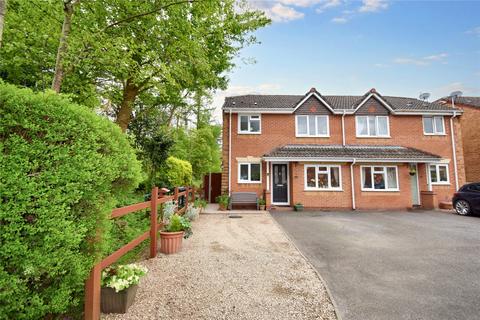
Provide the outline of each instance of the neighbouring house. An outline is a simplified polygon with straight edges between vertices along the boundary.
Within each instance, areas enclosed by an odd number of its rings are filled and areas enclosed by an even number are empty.
[[[426,102],[411,98],[384,96],[372,89],[363,96],[342,96],[322,95],[314,87],[304,95],[246,95],[226,98],[223,107],[223,160],[222,193],[245,192],[255,192],[266,200],[267,207],[291,206],[299,202],[310,208],[367,209],[408,208],[418,206],[429,208],[438,207],[440,201],[449,201],[456,189],[465,182],[462,142],[459,121],[462,111],[446,105]]]
[[[480,129],[476,126],[480,124],[480,97],[457,97],[454,101],[454,105],[462,110],[463,114],[460,118],[460,123],[462,132],[463,150],[466,179],[467,182],[480,182]],[[446,97],[439,100],[436,102],[452,105],[452,101],[450,97]]]

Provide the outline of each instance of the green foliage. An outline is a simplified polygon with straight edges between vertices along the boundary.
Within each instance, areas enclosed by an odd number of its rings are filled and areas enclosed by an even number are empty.
[[[206,125],[199,129],[185,130],[181,128],[174,131],[175,142],[171,152],[172,155],[181,159],[189,161],[192,165],[194,185],[200,185],[204,175],[211,172],[221,172],[221,150],[218,142],[221,134],[221,127],[217,125]]]
[[[202,208],[202,209],[206,208],[207,204],[207,201],[203,199],[196,199],[194,202],[194,207],[198,208]]]
[[[135,264],[130,264],[126,265],[121,265],[114,267],[109,267],[105,269],[102,273],[102,286],[107,287],[114,288],[116,292],[119,292],[130,287],[139,283],[141,277],[145,275],[149,271],[145,267]]]
[[[169,232],[176,232],[185,231],[184,239],[185,238],[187,238],[192,234],[191,229],[191,224],[190,220],[182,216],[176,215],[176,214],[170,217],[169,223],[165,226],[164,231]]]
[[[172,156],[170,156],[166,161],[163,170],[162,168],[161,176],[166,178],[166,181],[169,187],[182,186],[189,186],[192,181],[192,168],[191,164],[187,161],[181,160]]]
[[[259,205],[266,205],[266,200],[262,198],[261,197],[258,201]]]
[[[115,204],[115,199],[131,191],[140,179],[140,166],[128,141],[116,125],[81,106],[73,104],[61,96],[51,93],[35,94],[25,88],[21,90],[9,85],[0,84],[0,245],[0,317],[15,319],[38,319],[50,314],[61,314],[80,304],[83,297],[84,282],[92,266],[102,253],[108,250],[108,242],[98,241],[110,228],[109,215]]]
[[[218,196],[217,196],[216,200],[219,204],[224,206],[227,207],[229,203],[230,199],[230,197],[226,194]]]

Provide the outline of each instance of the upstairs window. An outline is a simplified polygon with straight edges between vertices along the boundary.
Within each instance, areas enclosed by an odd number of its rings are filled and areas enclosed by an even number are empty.
[[[356,133],[357,137],[390,137],[389,126],[389,120],[388,116],[356,116]]]
[[[239,173],[238,182],[241,183],[260,183],[261,181],[261,165],[258,163],[240,163],[239,166]]]
[[[423,124],[424,134],[427,135],[445,135],[444,120],[443,116],[424,116],[423,119]]]
[[[296,118],[296,137],[329,137],[329,117],[326,115],[297,115]]]
[[[242,134],[260,134],[261,132],[261,120],[260,115],[239,115],[239,121],[238,128],[239,128],[238,132]]]
[[[429,177],[431,184],[449,184],[448,164],[438,164],[436,165],[429,165]]]

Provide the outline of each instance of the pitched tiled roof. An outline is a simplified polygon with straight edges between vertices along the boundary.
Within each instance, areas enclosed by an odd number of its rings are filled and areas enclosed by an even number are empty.
[[[381,96],[373,89],[363,96],[339,95],[320,95],[334,110],[353,110],[363,101],[368,94],[374,92],[386,101],[391,108],[396,111],[452,111],[452,108],[448,105],[435,102],[428,102],[419,100],[414,98],[387,96]],[[246,95],[227,97],[226,98],[222,109],[228,109],[232,108],[237,109],[280,109],[293,110],[295,106],[313,90],[313,89],[305,95]]]
[[[378,146],[356,145],[320,145],[298,144],[292,144],[276,148],[263,156],[266,158],[298,158],[307,159],[311,158],[332,159],[350,159],[354,158],[360,160],[378,159],[393,160],[428,160],[432,161],[441,159],[440,156],[413,148],[398,146]]]
[[[471,106],[476,107],[480,107],[480,97],[474,97],[460,96],[462,97],[458,97],[455,99],[455,103],[457,103]],[[450,97],[446,97],[438,100],[436,102],[445,104],[445,103],[449,104],[451,103],[451,99]]]

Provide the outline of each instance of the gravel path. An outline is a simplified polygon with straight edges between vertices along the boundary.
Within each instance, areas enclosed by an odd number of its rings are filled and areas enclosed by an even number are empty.
[[[194,236],[184,241],[183,251],[175,255],[166,256],[161,254],[156,258],[142,262],[149,270],[149,274],[140,283],[135,302],[126,315],[106,315],[102,319],[336,319],[334,308],[322,283],[314,271],[281,231],[269,214],[245,214],[242,219],[231,219],[224,215],[202,215],[193,225]]]

